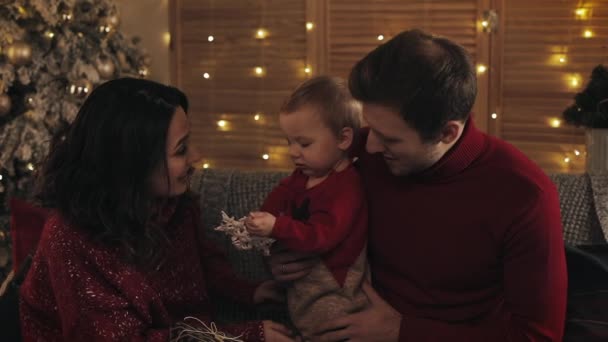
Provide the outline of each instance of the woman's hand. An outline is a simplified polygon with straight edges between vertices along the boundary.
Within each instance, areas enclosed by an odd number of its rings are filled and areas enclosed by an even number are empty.
[[[275,302],[282,303],[286,301],[285,296],[285,289],[276,281],[272,280],[268,280],[261,283],[256,289],[254,293],[253,300],[254,304],[258,304],[269,301]]]
[[[294,333],[289,329],[283,325],[269,320],[264,320],[263,325],[264,333],[266,342],[288,342],[299,341],[299,339],[294,339]]]

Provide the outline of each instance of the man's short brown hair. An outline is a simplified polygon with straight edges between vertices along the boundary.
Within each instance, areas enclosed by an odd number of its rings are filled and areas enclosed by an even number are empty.
[[[289,114],[309,106],[318,113],[327,126],[331,129],[334,134],[338,136],[343,128],[349,127],[355,130],[359,129],[361,124],[361,104],[351,96],[346,82],[341,78],[325,76],[317,76],[306,81],[299,85],[280,108],[280,114]]]

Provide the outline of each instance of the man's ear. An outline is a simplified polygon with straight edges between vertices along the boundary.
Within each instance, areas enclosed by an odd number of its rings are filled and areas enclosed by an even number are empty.
[[[456,120],[452,120],[447,122],[445,126],[442,129],[440,134],[439,141],[447,145],[451,144],[457,140],[461,135],[464,128],[464,123]]]
[[[338,137],[339,145],[338,143],[338,148],[344,151],[348,150],[352,144],[354,136],[354,133],[353,128],[349,127],[345,127],[341,129],[341,130]]]

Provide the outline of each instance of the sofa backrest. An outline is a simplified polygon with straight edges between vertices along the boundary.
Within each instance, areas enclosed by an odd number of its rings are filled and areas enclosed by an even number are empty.
[[[221,210],[238,219],[259,208],[266,196],[280,180],[289,174],[284,172],[248,172],[232,170],[218,170],[206,169],[195,171],[191,184],[192,190],[199,193],[202,216],[202,226],[205,234],[213,239],[223,248],[237,273],[249,279],[266,279],[271,277],[260,253],[252,251],[239,251],[233,248],[229,239],[223,234],[212,229],[221,223]],[[606,243],[594,204],[594,195],[590,178],[586,175],[555,174],[550,176],[559,191],[564,237],[566,244],[572,245]],[[277,307],[259,310],[249,310],[223,299],[217,299],[218,319],[230,322],[253,319],[272,319],[288,324],[287,312]]]

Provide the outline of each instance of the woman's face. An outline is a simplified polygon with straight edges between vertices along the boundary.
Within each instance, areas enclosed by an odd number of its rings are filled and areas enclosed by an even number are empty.
[[[152,189],[155,196],[162,197],[170,197],[177,196],[184,193],[188,188],[189,180],[191,175],[194,170],[193,165],[200,161],[200,156],[196,150],[189,145],[190,127],[188,117],[182,108],[178,107],[173,116],[168,129],[166,151],[167,169],[162,162],[152,178]]]

